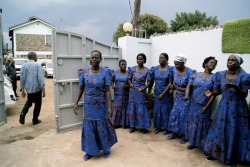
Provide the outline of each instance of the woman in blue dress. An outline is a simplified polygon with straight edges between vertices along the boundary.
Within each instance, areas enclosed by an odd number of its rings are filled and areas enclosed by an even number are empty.
[[[125,69],[127,68],[127,64],[126,60],[122,59],[119,62],[119,67],[121,68],[113,72],[112,77],[111,87],[114,89],[114,98],[112,112],[111,122],[115,128],[120,127],[126,128],[126,115],[129,95],[129,91],[128,76],[129,78],[128,71]]]
[[[132,133],[136,130],[136,126],[137,126],[141,129],[139,130],[143,133],[145,133],[148,131],[145,129],[151,127],[151,123],[150,118],[147,107],[146,106],[146,96],[147,98],[146,89],[149,87],[150,83],[149,78],[149,69],[143,65],[146,63],[146,55],[142,53],[141,53],[137,55],[137,64],[139,65],[131,67],[129,74],[129,86],[130,84],[129,98],[127,114],[127,125],[131,127],[130,128],[129,132]]]
[[[81,145],[82,151],[86,152],[84,159],[85,161],[91,158],[91,157],[99,154],[100,150],[103,150],[104,154],[103,153],[104,158],[109,157],[110,153],[110,149],[117,141],[117,137],[114,128],[108,119],[110,118],[111,114],[111,95],[110,90],[111,74],[111,70],[107,68],[103,68],[99,66],[102,59],[102,55],[99,51],[95,50],[91,52],[90,60],[91,68],[81,69],[78,71],[79,77],[79,90],[78,95],[75,102],[74,109],[74,113],[77,114],[78,103],[84,91],[84,116],[82,124],[82,136]]]
[[[169,93],[169,85],[171,84],[172,80],[172,76],[173,68],[175,67],[169,66],[168,65],[168,54],[164,53],[161,53],[159,57],[159,65],[151,68],[150,71],[151,81],[151,85],[153,85],[153,81],[155,83],[154,90],[154,99],[153,120],[154,126],[155,128],[154,133],[157,134],[163,129],[163,135],[169,134],[168,133],[168,125],[170,112],[173,106],[173,95]],[[149,92],[151,92],[151,90],[149,87]]]
[[[179,54],[175,57],[174,61],[175,67],[173,75],[173,85],[171,85],[171,91],[176,91],[175,94],[174,104],[170,114],[168,129],[170,131],[174,133],[166,138],[169,140],[179,137],[181,138],[179,142],[180,144],[184,144],[186,142],[185,137],[186,121],[189,109],[190,104],[190,100],[186,101],[184,100],[185,92],[187,86],[189,81],[189,79],[194,72],[193,70],[185,66],[186,59],[184,54]]]
[[[203,149],[209,129],[211,125],[212,119],[211,120],[212,109],[212,105],[211,105],[215,97],[216,96],[206,97],[205,92],[207,90],[211,90],[212,92],[213,86],[213,78],[214,74],[212,72],[215,68],[217,64],[217,60],[213,57],[207,57],[204,61],[202,67],[205,69],[204,72],[198,72],[193,74],[189,83],[186,89],[185,98],[183,99],[188,100],[189,98],[190,93],[191,93],[191,98],[189,114],[187,120],[187,125],[186,129],[185,138],[189,140],[190,144],[187,148],[188,149],[192,149],[196,147],[199,147]],[[192,93],[189,91],[191,91],[192,88]]]
[[[230,165],[234,165],[239,161],[246,161],[247,143],[249,123],[249,116],[247,104],[246,99],[248,93],[247,87],[245,83],[247,83],[247,73],[240,68],[240,65],[244,62],[237,54],[228,56],[227,65],[228,70],[217,72],[215,75],[215,82],[214,89],[212,93],[208,91],[206,96],[213,95],[222,94],[222,97],[219,103],[214,116],[212,124],[207,137],[205,145],[204,150],[207,154],[211,154],[207,158],[207,160],[213,160],[218,159],[222,162]]]

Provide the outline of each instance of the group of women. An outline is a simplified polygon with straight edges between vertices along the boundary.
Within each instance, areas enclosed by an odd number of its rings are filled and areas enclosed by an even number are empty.
[[[84,116],[82,126],[82,151],[87,152],[83,160],[88,160],[93,156],[98,154],[102,149],[104,153],[103,155],[106,159],[110,154],[110,148],[117,142],[117,138],[114,128],[118,127],[129,128],[131,134],[139,128],[141,133],[147,133],[147,128],[151,127],[151,119],[147,108],[146,101],[153,87],[154,89],[153,125],[155,128],[154,133],[157,134],[163,130],[163,135],[172,134],[166,137],[169,140],[176,138],[180,138],[180,145],[190,141],[187,149],[199,148],[203,149],[208,160],[213,160],[218,159],[222,162],[231,165],[235,164],[239,161],[250,161],[250,117],[246,99],[250,85],[250,75],[245,72],[240,65],[244,62],[239,55],[235,54],[230,55],[227,61],[227,70],[213,73],[218,61],[213,57],[209,57],[205,59],[202,65],[204,72],[198,72],[185,66],[186,59],[185,55],[179,54],[174,58],[174,67],[168,65],[168,55],[162,52],[159,57],[159,65],[155,66],[150,69],[144,66],[146,62],[146,58],[145,54],[141,53],[137,55],[137,65],[127,69],[127,65],[126,60],[119,60],[119,66],[120,68],[112,72],[107,68],[99,67],[102,57],[100,51],[94,50],[91,54],[90,58],[91,68],[79,69],[79,92],[75,102],[74,111],[77,114],[78,103],[84,91]],[[222,95],[221,99],[212,120],[212,102],[218,94]],[[110,84],[114,91],[114,100],[113,105],[111,105]]]

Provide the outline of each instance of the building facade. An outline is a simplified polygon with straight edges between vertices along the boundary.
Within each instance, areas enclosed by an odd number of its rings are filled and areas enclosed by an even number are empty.
[[[27,22],[21,23],[17,25],[13,26],[9,28],[9,36],[12,43],[13,58],[26,58],[28,53],[32,51],[36,52],[39,59],[51,59],[52,57],[52,33],[53,29],[57,29],[56,27],[48,23],[43,20],[33,16],[29,18]]]

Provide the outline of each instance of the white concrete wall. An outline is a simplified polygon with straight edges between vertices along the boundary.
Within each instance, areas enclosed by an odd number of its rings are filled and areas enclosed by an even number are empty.
[[[222,53],[222,28],[213,29],[204,31],[199,31],[185,32],[173,34],[168,34],[160,36],[153,37],[150,39],[146,39],[130,37],[126,36],[118,39],[118,46],[122,48],[122,57],[127,60],[129,66],[136,65],[136,55],[141,52],[145,53],[148,60],[145,66],[150,67],[154,66],[159,64],[158,59],[160,53],[165,52],[169,55],[169,65],[173,65],[174,58],[176,54],[181,53],[186,54],[188,59],[186,65],[187,66],[198,71],[203,71],[202,65],[203,61],[206,57],[213,56],[218,60],[217,66],[214,72],[228,69],[227,68],[227,59],[230,54]],[[241,54],[240,56],[243,58],[244,62],[241,67],[247,72],[250,73],[250,54]],[[248,100],[248,102],[250,98],[250,94]]]
[[[151,39],[135,38],[130,36],[126,36],[118,39],[118,43],[119,43],[118,47],[122,48],[122,58],[126,60],[129,67],[137,65],[137,63],[136,58],[139,53],[144,53],[147,57],[147,61],[145,65],[148,67],[149,67],[153,64],[151,62],[153,59],[153,57],[148,55],[151,55]]]

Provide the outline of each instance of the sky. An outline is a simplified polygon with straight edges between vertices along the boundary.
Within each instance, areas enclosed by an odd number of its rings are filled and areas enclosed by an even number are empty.
[[[11,47],[8,35],[9,27],[28,21],[29,17],[35,16],[61,29],[84,35],[102,43],[112,45],[112,37],[119,24],[132,20],[132,14],[130,8],[130,4],[133,13],[134,0],[0,0],[0,8],[2,8],[2,18],[4,39],[4,43],[8,42]],[[250,17],[250,0],[141,0],[141,14],[148,13],[153,14],[158,16],[168,23],[170,27],[170,20],[175,20],[176,13],[187,12],[194,12],[198,10],[203,13],[205,12],[208,16],[216,16],[219,21],[219,25],[223,25],[227,21],[242,18]]]

